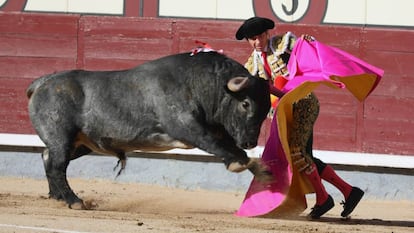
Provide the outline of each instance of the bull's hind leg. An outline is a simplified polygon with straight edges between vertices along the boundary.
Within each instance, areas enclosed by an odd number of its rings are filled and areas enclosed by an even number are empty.
[[[68,204],[70,208],[81,209],[85,209],[83,202],[73,191],[69,185],[67,179],[66,173],[70,158],[68,149],[63,149],[66,147],[62,146],[61,148],[57,148],[57,147],[45,149],[42,155],[45,170],[47,179],[49,184],[49,197],[59,200],[64,200]]]

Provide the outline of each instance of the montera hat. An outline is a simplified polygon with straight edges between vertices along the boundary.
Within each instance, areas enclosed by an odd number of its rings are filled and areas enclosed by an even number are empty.
[[[258,35],[266,31],[266,30],[273,29],[275,25],[273,21],[267,18],[257,17],[253,17],[244,21],[244,22],[240,27],[236,33],[236,38],[237,40],[241,40],[245,38],[250,38],[254,36]]]

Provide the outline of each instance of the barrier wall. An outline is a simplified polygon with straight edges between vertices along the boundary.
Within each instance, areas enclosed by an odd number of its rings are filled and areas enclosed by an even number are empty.
[[[223,49],[226,54],[243,64],[251,50],[245,41],[235,41],[234,34],[242,21],[154,18],[105,16],[88,16],[77,14],[58,14],[14,13],[0,12],[0,133],[35,134],[28,119],[25,90],[32,80],[42,75],[68,69],[108,70],[129,68],[147,61],[174,53],[188,52],[196,46],[193,40],[199,40],[209,43],[214,49]],[[321,112],[315,128],[315,149],[325,150],[408,155],[414,155],[414,122],[412,118],[414,111],[414,68],[411,64],[414,60],[414,31],[405,29],[375,28],[323,25],[278,24],[275,34],[290,30],[298,35],[305,33],[312,34],[320,41],[340,48],[368,62],[385,70],[385,75],[378,87],[364,103],[358,103],[349,93],[322,87],[316,91],[321,103]],[[269,123],[266,121],[259,144],[264,145]]]

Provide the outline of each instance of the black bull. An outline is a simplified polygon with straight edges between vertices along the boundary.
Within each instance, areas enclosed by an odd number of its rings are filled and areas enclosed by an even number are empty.
[[[198,148],[221,158],[229,171],[238,172],[248,169],[259,178],[268,178],[269,174],[258,159],[248,158],[244,150],[256,146],[262,123],[270,107],[268,84],[262,79],[253,76],[239,63],[223,55],[213,52],[192,55],[188,53],[172,55],[140,65],[132,69],[116,71],[94,71],[74,70],[61,72],[44,76],[34,81],[27,89],[29,100],[29,114],[34,128],[46,146],[42,156],[49,187],[49,196],[53,198],[66,201],[71,208],[85,208],[83,201],[71,190],[66,177],[66,171],[70,161],[93,151],[118,156],[122,171],[126,163],[126,152],[136,150],[149,151],[160,151],[175,148]]]

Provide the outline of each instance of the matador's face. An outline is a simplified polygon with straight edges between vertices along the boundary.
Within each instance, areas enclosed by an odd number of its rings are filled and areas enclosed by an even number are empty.
[[[248,42],[255,51],[261,52],[266,51],[266,49],[268,42],[269,38],[268,31],[266,31],[258,35],[248,38],[247,39]]]

